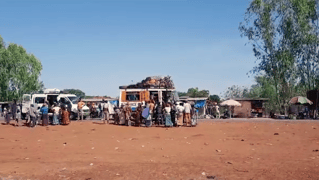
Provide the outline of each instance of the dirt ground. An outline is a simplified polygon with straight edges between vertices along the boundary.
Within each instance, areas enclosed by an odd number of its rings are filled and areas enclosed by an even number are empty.
[[[201,121],[197,127],[166,128],[156,127],[147,128],[141,127],[129,127],[103,124],[97,121],[74,122],[67,126],[54,126],[44,127],[38,126],[34,128],[22,127],[15,127],[11,125],[0,125],[0,179],[78,179],[82,180],[105,179],[247,179],[319,179],[319,121],[290,121],[258,120],[238,121],[234,120],[222,121],[208,120],[210,121]]]

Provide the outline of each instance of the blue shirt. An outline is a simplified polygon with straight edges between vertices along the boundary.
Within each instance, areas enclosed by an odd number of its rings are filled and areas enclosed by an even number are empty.
[[[48,107],[44,106],[42,108],[41,106],[40,112],[43,114],[48,114]]]

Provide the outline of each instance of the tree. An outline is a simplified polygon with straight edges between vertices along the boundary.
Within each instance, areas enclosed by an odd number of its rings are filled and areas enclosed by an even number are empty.
[[[182,92],[178,92],[179,97],[184,96],[195,97],[208,97],[209,95],[209,91],[207,90],[203,90],[199,91],[198,87],[194,88],[189,88],[187,92],[188,93]]]
[[[187,93],[185,92],[177,92],[177,93],[179,97],[183,96],[187,96]]]
[[[39,90],[43,84],[43,83],[39,81],[39,77],[42,69],[42,65],[40,61],[32,54],[27,53],[25,49],[21,46],[13,43],[10,43],[7,47],[5,44],[1,36],[0,37],[0,101],[10,101],[13,99],[17,99],[21,98],[23,94],[33,92]]]
[[[243,36],[247,37],[252,45],[254,54],[257,59],[258,64],[251,72],[254,74],[263,76],[267,82],[274,89],[275,103],[278,110],[283,109],[287,109],[289,99],[293,96],[296,91],[296,86],[301,83],[309,89],[315,87],[314,79],[318,78],[318,49],[318,1],[314,0],[253,0],[247,10],[245,16],[244,22],[240,24],[239,28]]]
[[[64,89],[63,92],[71,94],[75,94],[77,96],[82,98],[85,97],[85,94],[82,90],[78,89]]]
[[[209,100],[211,100],[211,101],[219,103],[220,101],[220,97],[217,95],[211,95],[209,96]]]
[[[249,91],[249,89],[248,88],[243,86],[241,87],[237,85],[234,85],[230,87],[229,86],[226,92],[224,93],[224,97],[227,98],[242,98],[247,97],[247,95]]]

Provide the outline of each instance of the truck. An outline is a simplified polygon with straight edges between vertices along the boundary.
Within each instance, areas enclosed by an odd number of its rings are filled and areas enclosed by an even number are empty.
[[[29,110],[29,108],[31,104],[35,104],[37,107],[38,111],[40,111],[40,109],[46,101],[49,103],[49,106],[54,104],[55,103],[62,105],[62,104],[66,106],[70,111],[70,119],[76,119],[77,117],[78,112],[77,105],[79,98],[74,94],[67,94],[61,93],[61,91],[57,89],[49,89],[44,91],[44,93],[24,94],[22,98],[22,105],[21,118],[23,119],[27,119],[27,114]],[[89,117],[90,114],[89,109],[86,105],[83,108],[83,118]]]
[[[158,77],[152,76],[154,77],[147,77],[146,79],[139,83],[127,86],[120,86],[119,89],[120,89],[119,106],[120,107],[128,102],[133,111],[135,111],[138,105],[142,104],[143,107],[147,101],[153,100],[160,103],[164,102],[166,103],[170,101],[171,102],[175,102],[179,100],[178,96],[173,83],[169,76],[167,77]]]

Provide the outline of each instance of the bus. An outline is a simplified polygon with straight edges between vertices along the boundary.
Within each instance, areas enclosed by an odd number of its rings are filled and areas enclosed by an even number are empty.
[[[163,102],[167,103],[168,102],[174,102],[178,101],[178,96],[176,90],[173,88],[168,89],[166,88],[120,88],[119,107],[128,103],[132,109],[132,111],[135,111],[139,104],[142,104],[142,106],[145,106],[145,102],[150,101],[151,99],[162,104]]]

